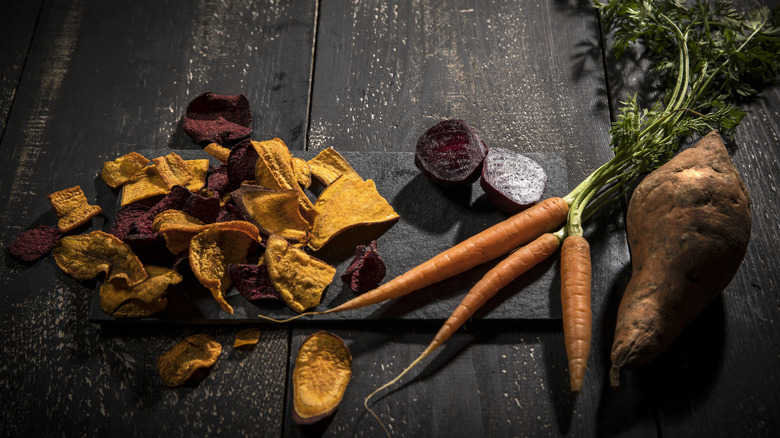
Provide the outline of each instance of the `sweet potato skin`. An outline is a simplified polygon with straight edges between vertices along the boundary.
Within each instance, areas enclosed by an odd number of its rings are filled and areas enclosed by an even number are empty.
[[[613,387],[618,385],[620,369],[640,366],[654,359],[672,343],[696,315],[727,286],[739,267],[746,251],[751,231],[750,197],[746,187],[730,158],[718,132],[714,131],[647,176],[637,187],[629,203],[626,221],[632,264],[632,274],[619,306],[614,340],[611,354],[612,366],[610,376]]]

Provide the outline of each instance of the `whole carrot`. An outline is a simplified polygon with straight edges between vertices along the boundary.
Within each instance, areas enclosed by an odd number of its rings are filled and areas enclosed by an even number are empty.
[[[439,347],[448,339],[492,297],[512,281],[555,253],[560,246],[561,238],[557,234],[545,233],[531,242],[513,252],[484,275],[482,279],[473,286],[435,336],[433,340],[417,359],[416,359],[395,378],[374,391],[365,399],[364,404],[367,410],[384,426],[379,418],[368,406],[369,399],[382,390],[397,382],[412,368]]]
[[[561,248],[561,299],[563,318],[563,333],[569,365],[569,369],[572,392],[578,393],[582,386],[590,349],[592,316],[591,307],[591,264],[589,243],[582,235],[569,235],[564,241]]]
[[[325,314],[355,309],[401,297],[407,294],[464,272],[476,266],[493,260],[532,240],[561,226],[566,219],[569,209],[567,199],[554,197],[548,198],[529,208],[481,232],[446,250],[386,283],[338,306],[324,311],[303,313],[292,318],[284,320],[275,320],[259,315],[264,318],[279,322],[289,321],[305,315]]]

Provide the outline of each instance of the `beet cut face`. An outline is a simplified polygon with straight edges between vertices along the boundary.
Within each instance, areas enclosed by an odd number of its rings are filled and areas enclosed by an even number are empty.
[[[547,177],[543,168],[535,161],[515,151],[502,148],[491,148],[484,161],[480,183],[488,199],[498,208],[502,211],[510,214],[514,214],[534,204],[540,200],[545,189]]]
[[[487,148],[473,129],[464,120],[453,119],[442,121],[430,128],[418,139],[415,152],[415,165],[430,179],[436,184],[446,187],[452,187],[470,184],[478,179],[483,160],[487,152]]]

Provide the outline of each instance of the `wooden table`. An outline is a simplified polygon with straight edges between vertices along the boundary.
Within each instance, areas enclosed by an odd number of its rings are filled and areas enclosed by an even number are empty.
[[[98,173],[103,162],[138,149],[200,149],[179,127],[189,100],[204,92],[247,95],[254,111],[253,139],[280,137],[294,150],[411,151],[422,131],[443,118],[463,118],[473,125],[488,145],[565,155],[570,185],[574,184],[611,156],[608,133],[612,112],[627,90],[642,88],[642,67],[605,57],[597,13],[583,2],[511,1],[247,1],[48,1],[10,0],[0,8],[0,136],[0,242],[5,248],[21,231],[57,221],[46,194],[78,184],[95,204],[111,203]],[[620,207],[588,227],[594,255],[594,340],[583,392],[571,396],[560,320],[472,321],[397,388],[376,399],[373,405],[395,436],[776,436],[780,428],[780,289],[778,162],[780,87],[773,87],[752,102],[733,143],[733,159],[753,195],[753,237],[744,262],[726,291],[696,320],[666,354],[648,366],[626,374],[620,388],[609,388],[607,373],[616,308],[631,269]],[[441,321],[262,325],[262,342],[251,352],[239,354],[230,347],[238,326],[142,325],[98,325],[87,320],[95,282],[78,282],[59,271],[51,257],[27,266],[3,253],[0,269],[0,436],[384,436],[378,424],[363,408],[363,398],[419,355]],[[289,380],[296,352],[305,336],[324,327],[344,338],[354,357],[354,377],[335,417],[315,427],[303,428],[292,423]],[[183,336],[198,332],[211,333],[226,348],[208,377],[196,385],[169,390],[159,378],[154,360]],[[90,229],[102,229],[107,218],[95,218]]]

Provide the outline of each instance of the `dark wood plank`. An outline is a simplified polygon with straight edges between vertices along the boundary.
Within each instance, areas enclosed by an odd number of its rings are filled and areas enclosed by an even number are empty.
[[[156,1],[116,3],[86,0],[46,2],[0,147],[4,155],[0,168],[0,220],[0,244],[5,247],[22,231],[40,224],[56,224],[56,217],[45,195],[78,184],[93,204],[110,205],[117,197],[98,177],[103,162],[137,149],[159,149],[162,155],[172,148],[198,148],[178,127],[188,101],[204,91],[247,94],[256,116],[253,125],[257,138],[277,136],[302,150],[308,105],[315,2],[204,1],[200,2]],[[237,328],[200,327],[174,328],[160,326],[103,328],[88,322],[87,313],[94,282],[77,282],[60,272],[50,257],[27,267],[2,252],[0,304],[3,358],[0,399],[6,408],[0,427],[0,436],[78,435],[253,435],[260,431],[276,436],[281,429],[289,331],[273,327],[264,330],[262,347],[247,353],[232,350],[232,338]],[[196,386],[168,390],[155,370],[155,358],[194,330],[213,334],[223,346],[223,354],[207,379]],[[103,227],[105,218],[97,217],[85,231]]]
[[[35,30],[36,21],[40,10],[42,1],[10,0],[3,3],[3,12],[0,16],[0,39],[3,43],[0,47],[0,139],[1,139],[17,88],[24,64]]]
[[[776,436],[780,426],[780,419],[772,413],[780,411],[780,383],[776,378],[776,370],[780,367],[778,322],[779,318],[777,275],[780,270],[777,218],[780,212],[777,194],[778,156],[777,141],[780,131],[777,121],[780,110],[780,87],[774,86],[764,90],[758,98],[744,106],[748,114],[738,129],[735,137],[728,145],[734,162],[751,194],[753,219],[753,232],[746,256],[737,274],[720,297],[705,309],[662,356],[642,368],[623,373],[628,380],[621,386],[631,386],[657,401],[659,427],[663,436],[723,436],[727,435]],[[659,96],[652,77],[646,71],[647,62],[636,56],[618,61],[608,57],[613,106],[629,92],[639,91],[645,102],[650,103]],[[736,5],[742,9],[778,3],[762,1],[737,1]]]
[[[609,116],[596,13],[589,7],[566,3],[494,1],[397,3],[376,0],[364,2],[322,1],[316,54],[309,147],[315,149],[390,151],[413,150],[417,137],[435,122],[447,118],[463,118],[475,127],[489,147],[500,146],[527,152],[560,152],[566,155],[570,188],[612,155],[608,145]],[[614,298],[622,288],[628,255],[618,209],[593,221],[586,232],[593,243],[594,277],[594,342],[584,392],[575,398],[570,393],[560,322],[522,326],[484,325],[477,319],[452,339],[442,352],[409,376],[424,375],[377,402],[376,408],[398,436],[613,435],[656,435],[652,406],[638,396],[610,391],[605,382],[608,347],[602,320],[615,309]],[[383,431],[362,408],[362,397],[398,373],[421,351],[436,331],[434,326],[418,329],[398,322],[390,327],[349,329],[339,332],[355,350],[355,376],[343,407],[324,431],[327,435],[381,436]],[[290,423],[284,433],[295,435],[308,432]],[[294,330],[293,352],[307,332]],[[558,299],[558,290],[549,290],[551,299]]]

